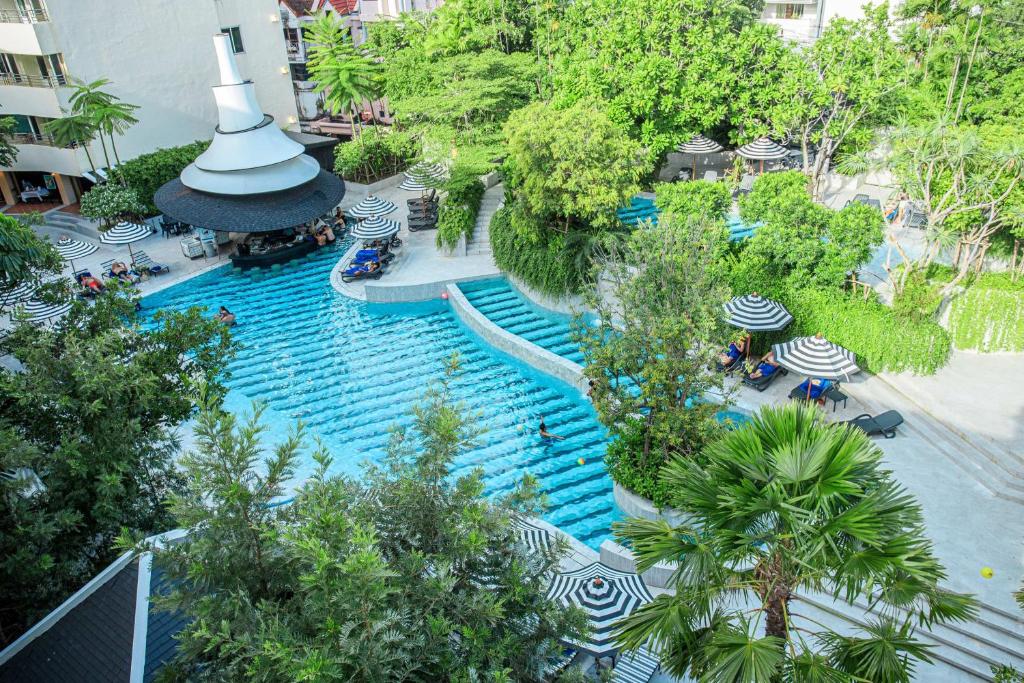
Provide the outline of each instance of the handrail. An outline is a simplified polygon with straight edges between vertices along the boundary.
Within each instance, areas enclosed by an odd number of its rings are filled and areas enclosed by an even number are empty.
[[[22,10],[0,10],[0,23],[24,23],[29,24],[40,23],[50,21],[46,11],[41,9],[24,9]]]
[[[49,133],[16,132],[11,135],[11,141],[16,144],[31,144],[55,147],[75,148],[78,144],[72,143],[69,145],[59,145]]]
[[[48,76],[25,74],[0,73],[0,85],[13,85],[33,87],[54,88],[67,85],[67,79],[64,75]]]

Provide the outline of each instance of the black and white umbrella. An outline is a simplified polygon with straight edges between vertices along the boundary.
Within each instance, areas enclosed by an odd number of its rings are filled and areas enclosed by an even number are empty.
[[[701,134],[697,134],[691,138],[688,142],[680,144],[677,148],[678,152],[692,154],[692,179],[696,179],[696,156],[720,152],[724,149],[721,145]]]
[[[838,379],[859,372],[855,355],[850,351],[826,340],[820,334],[813,337],[798,337],[784,343],[773,345],[772,350],[776,360],[779,364],[789,370],[809,377],[827,379]]]
[[[72,304],[70,302],[64,303],[49,303],[33,299],[19,306],[14,317],[34,323],[44,322],[52,318],[58,317],[67,313],[70,309]]]
[[[735,297],[722,305],[728,315],[727,322],[732,326],[751,331],[775,331],[782,330],[792,322],[793,317],[782,304],[754,293],[749,295]]]
[[[367,218],[373,216],[379,216],[386,215],[396,210],[397,206],[391,202],[372,195],[369,195],[350,209],[347,215],[357,218]]]
[[[22,302],[28,300],[34,295],[38,288],[25,282],[10,289],[3,294],[0,294],[0,302],[5,306]],[[10,283],[0,283],[0,291],[8,289]]]
[[[554,577],[547,593],[548,599],[556,600],[567,606],[574,605],[586,612],[591,623],[591,634],[588,640],[574,644],[599,658],[615,654],[618,648],[614,643],[613,633],[617,620],[632,613],[642,605],[654,599],[638,575],[618,571],[598,562],[575,571],[559,574]]]
[[[523,543],[530,552],[534,554],[543,554],[549,551],[555,545],[555,541],[548,530],[533,523],[527,519],[523,518],[518,518],[513,521],[513,526],[518,532]]]
[[[426,189],[428,184],[433,184],[429,181],[445,178],[446,170],[444,166],[440,164],[432,164],[425,161],[421,161],[405,171],[405,179],[399,186],[400,189],[421,191]]]
[[[145,239],[150,236],[153,232],[152,228],[147,225],[125,222],[120,222],[105,232],[101,232],[100,237],[102,243],[114,245],[128,245],[131,260],[134,262],[134,257],[131,248],[132,243]]]
[[[773,141],[766,137],[761,137],[754,141],[741,146],[736,149],[736,154],[744,158],[760,162],[760,170],[763,174],[765,160],[772,160],[784,158],[788,155],[788,150],[780,144]]]
[[[401,227],[398,222],[382,218],[378,216],[374,216],[358,223],[352,229],[350,233],[353,238],[365,240],[371,240],[380,239],[392,236],[398,233]]]
[[[81,258],[95,253],[99,247],[95,244],[79,240],[73,239],[67,235],[62,235],[57,241],[54,246],[62,258],[71,264],[72,272],[75,272],[74,259]]]

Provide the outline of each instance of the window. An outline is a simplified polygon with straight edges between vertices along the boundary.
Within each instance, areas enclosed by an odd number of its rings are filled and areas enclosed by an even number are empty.
[[[800,4],[784,4],[778,8],[778,18],[791,19],[799,19],[803,17],[804,11],[804,5]]]
[[[243,53],[244,49],[239,26],[235,26],[233,27],[222,27],[220,32],[227,34],[229,37],[232,45],[232,49],[235,54]]]

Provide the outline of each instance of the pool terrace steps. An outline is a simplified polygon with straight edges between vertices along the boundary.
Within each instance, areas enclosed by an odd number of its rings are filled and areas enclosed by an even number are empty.
[[[483,197],[472,236],[466,246],[466,255],[485,255],[490,256],[492,252],[489,237],[489,227],[492,217],[504,204],[504,184],[498,184],[486,190]]]

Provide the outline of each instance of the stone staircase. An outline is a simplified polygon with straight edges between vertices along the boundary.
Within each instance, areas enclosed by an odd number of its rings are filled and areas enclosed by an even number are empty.
[[[481,205],[472,237],[466,245],[466,255],[490,256],[492,252],[489,239],[489,225],[494,213],[504,205],[504,184],[498,184],[486,190]]]
[[[58,210],[53,210],[44,215],[46,225],[58,230],[76,233],[81,236],[94,240],[98,240],[100,235],[97,224],[86,218],[79,216],[62,212]]]

